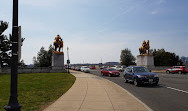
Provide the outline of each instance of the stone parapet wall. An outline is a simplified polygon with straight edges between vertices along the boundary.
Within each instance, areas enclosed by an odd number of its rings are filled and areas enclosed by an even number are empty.
[[[156,66],[150,69],[155,70],[166,70],[168,68],[173,67],[171,66]]]
[[[66,70],[64,69],[58,70],[54,70],[53,68],[53,71],[51,67],[38,67],[36,68],[20,68],[18,69],[18,73],[43,73],[58,72],[66,72]],[[11,73],[11,69],[9,68],[3,68],[0,70],[0,74]]]

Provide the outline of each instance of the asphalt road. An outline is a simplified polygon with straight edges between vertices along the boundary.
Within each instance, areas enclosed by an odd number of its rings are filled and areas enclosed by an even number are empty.
[[[140,87],[138,87],[134,85],[129,83],[125,83],[123,79],[123,73],[121,73],[120,77],[113,77],[101,76],[100,71],[101,70],[94,69],[96,70],[91,70],[91,72],[90,73],[107,79],[117,84],[131,93],[155,111],[188,111],[188,74],[180,74],[182,75],[176,74],[172,74],[158,73],[158,74],[160,78],[159,85],[157,86],[148,85],[144,85]]]

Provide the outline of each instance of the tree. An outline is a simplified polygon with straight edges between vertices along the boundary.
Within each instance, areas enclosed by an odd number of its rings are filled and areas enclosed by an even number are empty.
[[[183,56],[180,58],[184,65],[188,66],[188,57]]]
[[[38,51],[37,57],[33,57],[33,62],[35,67],[47,67],[51,66],[52,60],[52,54],[54,50],[52,45],[50,45],[48,51],[44,49],[46,48],[42,47],[41,48],[39,52]]]
[[[182,62],[186,63],[187,61],[188,63],[188,57],[182,56],[181,58]]]
[[[18,64],[19,67],[26,67],[26,63],[25,65],[24,60],[21,60]]]
[[[11,47],[11,40],[10,42],[11,35],[9,35],[9,40],[7,36],[2,33],[8,28],[8,23],[6,22],[0,21],[0,59],[1,65],[0,63],[1,67],[10,67],[10,65],[11,59],[10,61],[11,57],[11,51],[10,53]]]
[[[127,48],[123,50],[122,49],[120,57],[120,61],[122,65],[126,65],[127,66],[135,64],[136,63],[134,63],[136,59],[135,58],[132,54],[130,50]]]
[[[9,34],[9,40],[7,36],[2,33],[8,28],[8,23],[6,22],[0,21],[0,63],[1,67],[10,67],[11,61],[11,40],[12,36],[13,35]],[[25,65],[24,61],[23,60],[17,64],[20,66],[21,64],[21,66]],[[26,38],[21,38],[21,43],[22,41],[21,45],[22,47],[23,42],[25,39]]]
[[[171,66],[178,65],[182,65],[182,61],[178,58],[180,57],[178,56],[174,53],[164,51],[166,50],[164,49],[157,49],[159,50],[154,49],[153,51],[152,49],[152,53],[154,57],[154,62],[155,66]]]
[[[53,46],[51,45],[50,44],[47,54],[47,59],[49,60],[48,63],[50,67],[52,63],[52,57],[54,50]]]

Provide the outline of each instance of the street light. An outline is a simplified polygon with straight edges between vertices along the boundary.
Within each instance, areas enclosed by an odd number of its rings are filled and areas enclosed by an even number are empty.
[[[66,69],[68,69],[68,73],[70,73],[69,70],[69,66],[70,62],[69,57],[69,47],[67,47],[67,58],[68,56],[67,64],[68,68]]]
[[[0,73],[1,71],[1,61],[2,61],[0,56]],[[0,41],[0,54],[1,52],[1,46],[2,48],[1,42],[1,38]],[[0,31],[0,33],[1,33],[1,32]]]
[[[18,72],[18,0],[13,0],[13,17],[12,34],[13,38],[12,39],[12,50],[11,67],[11,89],[10,94],[11,92],[8,105],[7,105],[3,108],[7,111],[21,111],[21,107],[22,107],[18,102],[17,95],[18,97],[17,92],[17,88]]]

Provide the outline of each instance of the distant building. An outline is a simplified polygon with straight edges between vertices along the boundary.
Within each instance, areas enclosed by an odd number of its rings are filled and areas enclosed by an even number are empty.
[[[106,62],[105,65],[120,65],[120,63],[118,62]]]
[[[29,68],[33,68],[34,66],[34,64],[31,64],[26,66]]]

